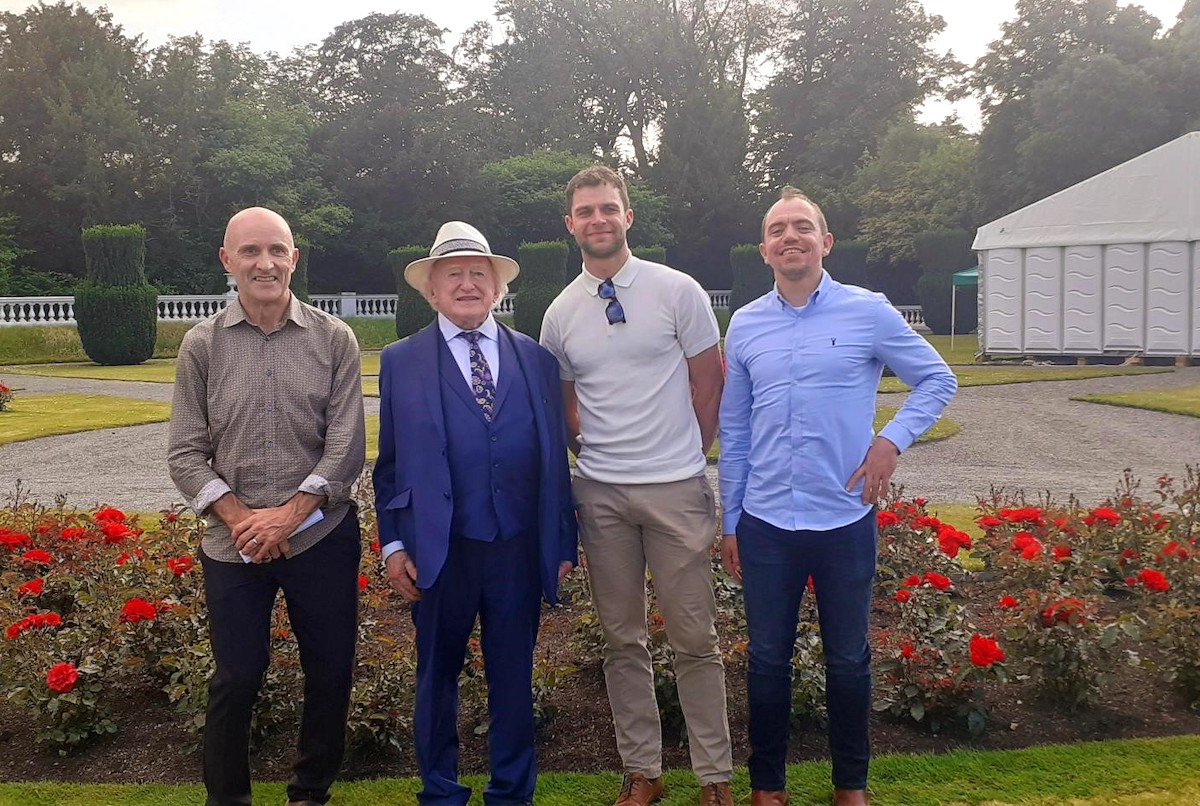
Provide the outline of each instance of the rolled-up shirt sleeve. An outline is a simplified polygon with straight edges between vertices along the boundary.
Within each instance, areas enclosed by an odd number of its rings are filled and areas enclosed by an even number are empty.
[[[335,368],[326,419],[326,429],[323,454],[317,464],[299,486],[299,491],[328,497],[328,506],[340,505],[350,499],[353,487],[361,472],[365,461],[365,428],[361,384],[359,347],[352,331],[346,328],[337,332]]]

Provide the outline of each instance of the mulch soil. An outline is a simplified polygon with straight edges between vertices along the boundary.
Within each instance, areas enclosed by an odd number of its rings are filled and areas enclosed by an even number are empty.
[[[1070,712],[1040,697],[1026,681],[990,685],[986,698],[992,713],[985,734],[971,738],[964,723],[935,734],[919,726],[877,713],[871,718],[874,754],[941,752],[955,749],[1006,750],[1039,744],[1200,733],[1200,718],[1152,667],[1118,663],[1097,704]],[[159,691],[151,689],[121,699],[116,715],[120,732],[66,757],[34,745],[34,731],[25,714],[7,703],[0,703],[0,781],[45,781],[133,783],[197,782],[201,777],[197,741]],[[538,652],[553,664],[578,666],[551,695],[555,716],[540,728],[538,750],[541,771],[615,771],[620,769],[600,661],[583,657],[571,641],[581,610],[565,606],[545,614]],[[735,764],[744,765],[748,754],[745,706],[745,656],[729,651],[727,666],[728,703]],[[251,764],[255,780],[285,780],[290,773],[295,727],[274,732],[255,749]],[[342,778],[415,776],[413,752],[390,751],[350,754]],[[475,729],[487,721],[484,713],[463,713],[460,721],[462,772],[485,772],[487,761],[486,734]],[[798,724],[793,731],[790,756],[793,761],[827,759],[824,730],[816,724]],[[675,738],[663,749],[666,768],[689,768],[689,757],[682,739]],[[995,600],[985,584],[971,588],[971,601]],[[1152,660],[1155,652],[1149,645],[1129,644],[1126,648]],[[728,650],[741,638],[726,627],[722,642]],[[886,607],[873,614],[877,626],[885,626]],[[393,630],[410,630],[408,618],[397,618]]]

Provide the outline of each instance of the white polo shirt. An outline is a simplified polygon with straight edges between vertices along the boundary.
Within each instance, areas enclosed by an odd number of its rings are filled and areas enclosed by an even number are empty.
[[[599,482],[633,484],[674,482],[702,474],[705,467],[699,427],[693,410],[687,360],[718,344],[719,331],[708,294],[692,277],[668,267],[631,256],[613,279],[617,297],[625,311],[626,322],[609,325],[604,311],[609,302],[597,296],[601,280],[583,270],[549,306],[543,321],[541,343],[558,358],[561,378],[574,383],[579,405],[581,452],[577,460],[577,474]]]

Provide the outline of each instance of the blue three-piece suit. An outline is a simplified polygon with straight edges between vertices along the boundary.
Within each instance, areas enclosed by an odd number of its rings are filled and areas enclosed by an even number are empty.
[[[457,686],[470,634],[478,614],[489,695],[491,779],[483,797],[489,806],[531,802],[536,774],[531,684],[533,652],[543,597],[552,604],[557,601],[558,568],[562,561],[576,562],[577,532],[571,497],[558,366],[553,356],[528,337],[500,325],[498,336],[500,367],[490,423],[472,394],[435,321],[414,335],[386,347],[381,356],[379,453],[373,476],[381,547],[400,541],[415,565],[422,598],[413,608],[418,657],[415,726],[417,759],[424,786],[418,800],[424,804],[466,804],[470,791],[458,783]]]

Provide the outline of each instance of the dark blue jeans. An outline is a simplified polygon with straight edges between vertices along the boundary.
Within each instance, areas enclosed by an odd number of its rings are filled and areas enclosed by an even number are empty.
[[[813,580],[826,665],[826,696],[834,787],[845,789],[866,789],[870,753],[868,727],[871,698],[871,655],[867,637],[876,555],[876,515],[873,509],[856,523],[828,531],[784,531],[744,512],[737,527],[738,548],[743,576],[745,608],[749,635],[748,696],[750,755],[748,764],[752,789],[775,791],[786,789],[786,764],[790,724],[792,662],[801,602],[809,575]]]

